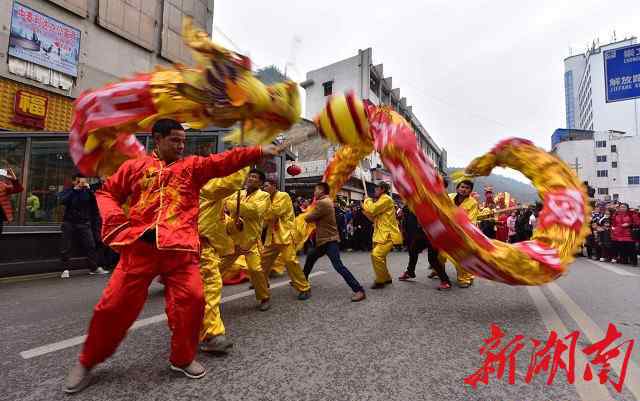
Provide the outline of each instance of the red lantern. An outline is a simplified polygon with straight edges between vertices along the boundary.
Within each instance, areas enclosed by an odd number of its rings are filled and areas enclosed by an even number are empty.
[[[293,164],[286,168],[287,173],[292,176],[296,176],[300,174],[302,172],[302,168],[300,166]]]

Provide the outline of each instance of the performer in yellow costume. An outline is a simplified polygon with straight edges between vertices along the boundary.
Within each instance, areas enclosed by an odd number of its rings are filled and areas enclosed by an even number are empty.
[[[309,283],[305,277],[296,255],[296,245],[294,241],[295,218],[292,201],[287,193],[278,191],[276,182],[268,179],[264,185],[264,190],[270,195],[271,205],[265,216],[266,234],[264,246],[262,253],[262,267],[266,277],[268,278],[272,268],[278,257],[282,257],[293,287],[299,292],[298,300],[307,300],[310,296],[310,287]]]
[[[235,285],[243,283],[250,280],[247,273],[247,266],[246,261],[243,255],[241,255],[230,268],[227,268],[223,271],[221,271],[222,281],[223,279],[223,285]]]
[[[200,267],[204,285],[205,305],[205,311],[200,334],[201,345],[200,349],[205,352],[226,353],[233,344],[225,335],[225,328],[220,313],[220,304],[223,284],[220,269],[220,255],[227,253],[235,248],[233,241],[226,233],[226,225],[229,218],[224,212],[224,199],[241,189],[246,178],[249,168],[247,167],[227,177],[212,179],[200,190],[200,207],[198,225],[201,243]]]
[[[284,260],[282,252],[276,259],[276,260],[273,264],[269,273],[268,277],[280,277],[284,275],[286,270],[286,266]]]
[[[264,183],[266,177],[262,171],[254,169],[248,173],[245,185],[246,189],[228,197],[225,202],[225,206],[230,218],[226,224],[226,231],[234,242],[234,247],[227,250],[221,257],[220,268],[221,272],[233,265],[240,255],[244,255],[246,260],[251,281],[255,289],[256,299],[260,302],[259,309],[264,312],[270,308],[270,292],[266,278],[261,267],[260,248],[260,238],[265,214],[269,210],[271,202],[269,194],[260,189]]]
[[[364,214],[374,223],[373,243],[374,245],[371,256],[372,264],[375,276],[375,281],[371,288],[374,289],[379,289],[393,282],[387,267],[386,257],[393,248],[393,246],[402,244],[402,236],[397,222],[395,205],[389,193],[390,187],[386,182],[380,182],[375,189],[375,195],[377,198],[375,202],[371,198],[366,198],[363,205]]]
[[[456,187],[456,193],[449,194],[449,196],[456,206],[461,207],[467,214],[472,223],[476,225],[479,212],[478,202],[471,195],[474,185],[472,181],[468,180],[463,180],[458,183]],[[454,261],[454,265],[457,271],[457,279],[458,283],[461,288],[468,288],[473,284],[474,276],[456,263]]]

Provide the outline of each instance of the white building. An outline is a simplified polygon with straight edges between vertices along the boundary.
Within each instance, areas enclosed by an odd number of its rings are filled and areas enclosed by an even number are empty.
[[[566,121],[567,129],[557,129],[552,136],[552,151],[573,168],[583,180],[596,190],[595,198],[602,200],[618,200],[629,203],[634,207],[640,205],[640,105],[638,99],[610,102],[606,100],[605,51],[636,44],[636,37],[630,38],[600,46],[595,44],[585,53],[568,57],[564,60],[565,68],[564,82],[565,86]]]
[[[372,48],[359,50],[358,54],[349,58],[306,73],[306,81],[300,84],[306,91],[306,117],[311,119],[325,107],[328,96],[353,90],[359,98],[368,100],[377,105],[383,104],[390,105],[410,123],[417,135],[419,145],[439,169],[444,172],[446,165],[446,151],[438,146],[412,111],[412,107],[407,105],[407,99],[401,96],[399,88],[393,88],[392,77],[383,77],[383,64],[373,65]]]
[[[595,199],[603,200],[618,200],[628,203],[633,207],[640,207],[640,136],[620,133],[612,131],[600,131],[557,129],[552,136],[552,152],[558,156],[577,172],[582,181],[588,182],[590,186],[596,189]]]
[[[359,50],[357,55],[320,68],[307,73],[305,81],[300,84],[306,91],[306,118],[311,119],[320,112],[325,105],[328,97],[333,94],[344,93],[351,90],[360,98],[369,100],[376,105],[385,104],[391,106],[411,124],[415,132],[419,145],[441,172],[445,175],[446,163],[446,151],[437,145],[412,111],[412,107],[408,106],[406,98],[401,97],[400,90],[392,86],[392,78],[383,76],[383,64],[373,65],[372,48]],[[319,172],[324,171],[327,161],[332,156],[333,147],[323,148],[320,142],[312,141],[296,149],[303,172],[296,180],[297,181],[310,175],[312,170]],[[371,171],[356,171],[356,177],[364,174],[366,181],[377,181],[382,180],[389,181],[390,175],[384,168],[378,155],[374,153],[371,157]],[[347,185],[343,195],[353,199],[359,199],[360,195],[356,189]],[[287,183],[296,184],[291,180],[287,179]]]
[[[564,60],[565,68],[564,80],[565,90],[566,120],[566,128],[597,131],[616,131],[636,135],[640,133],[640,119],[638,115],[640,111],[639,99],[606,103],[606,96],[604,59],[603,55],[604,51],[636,44],[636,37],[631,38],[601,46],[594,46],[585,53],[568,57]]]

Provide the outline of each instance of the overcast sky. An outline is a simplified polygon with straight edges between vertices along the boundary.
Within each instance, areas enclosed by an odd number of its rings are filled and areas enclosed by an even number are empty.
[[[216,0],[214,10],[214,38],[248,54],[259,67],[276,63],[282,70],[287,62],[289,75],[298,81],[304,80],[306,72],[357,54],[358,49],[373,48],[374,64],[383,63],[385,76],[392,76],[394,85],[413,107],[413,111],[436,142],[448,151],[448,166],[464,166],[474,157],[485,152],[500,139],[510,136],[525,137],[548,150],[553,129],[565,126],[563,75],[563,58],[582,52],[597,37],[602,45],[611,40],[614,29],[619,40],[626,36],[640,36],[640,0],[596,1],[592,0],[478,1],[427,0],[423,1],[350,1],[346,0],[300,1],[266,1]]]

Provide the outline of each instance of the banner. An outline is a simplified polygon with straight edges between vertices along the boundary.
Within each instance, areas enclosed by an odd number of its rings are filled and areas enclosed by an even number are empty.
[[[612,102],[640,98],[640,44],[609,50],[603,52],[604,57],[606,96],[606,102]]]
[[[18,3],[14,2],[13,6],[11,24],[8,55],[72,76],[77,78],[81,34],[80,30],[53,19]]]

